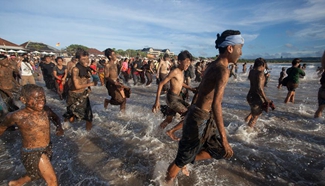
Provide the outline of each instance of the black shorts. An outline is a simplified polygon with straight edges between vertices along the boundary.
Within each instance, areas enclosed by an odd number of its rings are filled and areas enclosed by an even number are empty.
[[[221,159],[225,155],[225,151],[220,139],[216,136],[216,125],[209,113],[198,108],[193,104],[189,109],[184,122],[183,128],[183,132],[182,137],[179,143],[179,147],[175,161],[176,166],[180,167],[180,168],[191,162],[194,163],[196,155],[201,151],[204,150],[210,154],[213,158],[217,159]]]

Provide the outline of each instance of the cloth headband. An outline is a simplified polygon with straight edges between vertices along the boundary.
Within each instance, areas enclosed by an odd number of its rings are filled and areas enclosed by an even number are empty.
[[[218,48],[223,48],[228,46],[229,45],[244,44],[244,40],[242,36],[240,35],[230,35],[232,36],[227,36],[223,42],[218,45]]]

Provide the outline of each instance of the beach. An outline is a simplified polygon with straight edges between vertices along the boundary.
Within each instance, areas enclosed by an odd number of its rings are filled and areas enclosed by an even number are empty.
[[[256,186],[260,185],[293,186],[325,185],[325,121],[324,117],[316,119],[313,116],[318,106],[317,93],[320,86],[316,70],[320,63],[307,64],[306,77],[300,80],[300,84],[296,92],[295,103],[283,104],[287,91],[286,87],[277,89],[279,75],[282,67],[289,68],[291,64],[267,64],[271,70],[270,80],[265,90],[266,96],[274,102],[276,109],[260,116],[254,129],[248,128],[244,120],[251,110],[245,98],[249,89],[248,73],[241,73],[241,63],[239,67],[237,79],[229,78],[222,104],[224,121],[229,142],[234,151],[234,156],[229,160],[212,160],[201,161],[188,165],[190,176],[188,177],[180,173],[175,181],[175,185],[184,186],[208,186],[212,185],[225,186]],[[53,144],[53,153],[52,163],[61,186],[75,185],[82,186],[86,185],[149,186],[161,185],[168,166],[176,157],[178,142],[171,140],[164,132],[179,122],[181,117],[176,117],[172,123],[164,130],[160,129],[159,125],[164,119],[162,113],[155,114],[150,111],[154,103],[157,85],[153,83],[151,87],[139,86],[131,86],[132,93],[126,104],[126,113],[119,113],[119,106],[109,105],[106,111],[103,106],[104,99],[109,97],[104,86],[93,87],[90,98],[94,116],[93,127],[90,132],[85,131],[85,121],[77,121],[72,124],[63,121],[62,115],[66,110],[65,101],[59,100],[57,94],[44,88],[46,93],[47,103],[61,118],[65,132],[64,136],[55,136],[55,126],[51,123],[51,140]],[[0,138],[0,185],[7,185],[8,181],[16,179],[25,174],[25,170],[20,159],[21,138],[18,131],[6,131]],[[27,183],[26,186],[46,185],[43,179]],[[165,95],[161,95],[161,104],[165,105]],[[45,86],[43,81],[37,81],[37,85]],[[192,82],[193,87],[197,86],[198,82]],[[175,133],[181,137],[181,130]],[[191,92],[190,99],[194,96]]]

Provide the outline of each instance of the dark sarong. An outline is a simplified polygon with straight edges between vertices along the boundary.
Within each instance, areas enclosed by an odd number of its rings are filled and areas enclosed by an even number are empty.
[[[27,172],[27,174],[31,179],[32,181],[37,179],[41,178],[41,174],[39,168],[39,162],[42,155],[43,154],[47,155],[50,160],[51,160],[52,156],[52,147],[51,142],[47,147],[41,148],[28,149],[24,148],[21,149],[21,156],[22,162]]]
[[[91,107],[89,99],[89,95],[90,91],[91,90],[87,89],[82,93],[77,93],[70,91],[69,92],[67,100],[67,111],[63,116],[68,119],[74,116],[78,119],[80,120],[80,119],[92,122],[93,116]]]
[[[325,88],[324,87],[320,87],[318,93],[318,102],[319,106],[324,105],[325,105]]]
[[[169,74],[164,74],[160,73],[159,76],[159,82],[162,82],[168,75]],[[167,91],[169,88],[169,84],[167,83],[163,86],[162,91]]]
[[[202,110],[198,108],[194,105],[191,105],[184,121],[182,137],[179,143],[179,146],[175,162],[176,165],[181,168],[190,162],[194,163],[196,155],[201,151],[204,150],[209,153],[212,157],[216,159],[222,159],[225,153],[224,147],[222,145],[220,138],[218,138],[216,132],[217,128],[212,116],[211,113]]]
[[[251,113],[255,115],[258,115],[262,113],[263,111],[264,106],[263,105],[265,101],[264,100],[260,95],[254,92],[249,92],[247,95],[246,99],[249,104],[251,108]]]
[[[170,91],[168,91],[166,98],[166,102],[168,107],[174,111],[180,114],[182,114],[186,113],[190,104],[183,100],[181,96],[175,94]]]
[[[106,83],[106,87],[108,91],[108,93],[111,97],[110,104],[115,105],[121,105],[126,103],[126,98],[129,98],[131,93],[131,92],[130,88],[124,88],[125,98],[123,98],[118,87],[114,84],[110,83],[112,82],[107,81]]]

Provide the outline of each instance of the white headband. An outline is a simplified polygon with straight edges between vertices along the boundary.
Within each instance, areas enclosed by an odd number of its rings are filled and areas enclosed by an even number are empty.
[[[244,44],[244,40],[242,36],[240,35],[230,35],[232,36],[227,36],[224,41],[220,44],[219,43],[218,48],[223,48],[228,46],[229,45]]]

